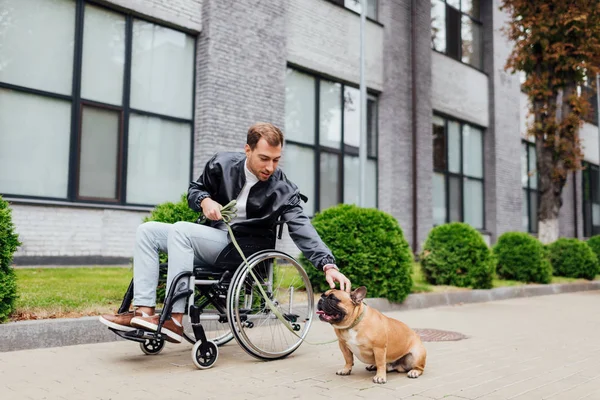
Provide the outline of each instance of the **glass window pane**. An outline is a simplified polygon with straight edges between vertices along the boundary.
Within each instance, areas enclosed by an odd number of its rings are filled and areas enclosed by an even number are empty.
[[[337,148],[341,148],[341,84],[323,80],[320,83],[320,110],[319,114],[320,132],[319,131],[321,145]]]
[[[476,19],[479,19],[480,13],[480,4],[479,6],[480,1],[478,0],[461,0],[461,8],[464,13],[468,14]]]
[[[538,217],[538,195],[537,191],[531,191],[529,192],[530,202],[530,212],[529,217],[531,221],[531,232],[533,233],[537,233]]]
[[[463,126],[463,173],[468,176],[482,178],[483,176],[483,164],[482,153],[483,149],[482,142],[482,131],[465,123]]]
[[[84,107],[82,112],[81,135],[81,148],[79,166],[79,188],[78,193],[79,197],[113,199],[117,199],[117,186],[120,128],[120,112],[89,107]]]
[[[537,189],[537,179],[538,181],[537,172],[537,167],[536,162],[537,162],[535,146],[533,145],[528,145],[529,159],[529,167],[528,165],[529,170],[528,172],[530,176],[530,188]]]
[[[451,6],[458,10],[460,10],[460,0],[446,0],[446,3]]]
[[[285,124],[285,138],[290,140],[310,144],[315,144],[315,79],[311,76],[288,68],[286,72],[286,85]]]
[[[321,211],[332,206],[339,204],[339,155],[322,152],[320,158],[320,209]]]
[[[522,198],[522,230],[525,232],[529,232],[529,219],[528,198],[528,192],[525,188],[522,193],[523,197]]]
[[[529,179],[528,172],[528,147],[527,143],[522,143],[521,152],[521,176],[522,186],[523,188],[527,188],[528,184],[528,177]]]
[[[163,120],[159,118],[132,114],[130,118],[128,148],[127,187],[127,202],[135,204],[156,204],[167,201],[178,201],[182,193],[187,191],[190,178],[191,136],[191,126],[187,123],[181,123]]]
[[[365,202],[364,207],[375,208],[377,207],[378,180],[377,177],[377,160],[367,160],[365,175],[365,184],[366,188],[365,197]]]
[[[372,99],[368,99],[367,102],[367,155],[371,157],[377,157],[377,150],[378,131],[377,127],[378,121],[378,111],[377,104],[376,100]]]
[[[360,145],[360,93],[358,89],[352,87],[344,86],[344,144],[355,147],[357,151]]]
[[[450,172],[456,173],[460,173],[461,169],[460,152],[461,139],[460,138],[460,123],[453,121],[448,121],[447,125],[448,129],[448,136],[447,140],[448,152],[448,168]]]
[[[181,118],[192,118],[192,113],[194,54],[194,39],[184,33],[143,21],[135,20],[133,27],[132,62],[131,79],[131,106],[134,108]]]
[[[590,176],[591,186],[590,184],[591,192],[591,199],[592,203],[600,203],[600,172],[598,166],[590,165]]]
[[[71,103],[67,102],[8,90],[0,89],[0,193],[61,198],[67,198],[70,141]]]
[[[482,48],[481,27],[467,16],[462,15],[462,20],[461,30],[462,38],[462,61],[477,68],[482,68]]]
[[[308,203],[301,202],[304,209],[309,216],[314,215],[316,201],[315,192],[315,153],[313,149],[301,147],[292,144],[288,144],[284,147],[283,164],[283,169],[288,179],[298,186],[300,192],[308,197]]]
[[[434,173],[433,178],[433,222],[434,226],[444,224],[446,221],[446,191],[445,178],[444,174],[438,173]]]
[[[435,116],[433,118],[433,158],[434,170],[445,171],[447,167],[446,158],[446,149],[445,120],[439,117]]]
[[[461,186],[461,182],[460,178],[452,176],[448,178],[449,188],[449,221],[451,222],[458,221],[462,221],[462,205]]]
[[[446,5],[441,0],[432,0],[431,3],[432,8],[431,11],[431,45],[432,49],[442,52],[446,52]]]
[[[46,91],[70,95],[72,90],[72,79],[75,19],[75,2],[67,0],[1,0],[0,8],[0,81]]]
[[[86,3],[84,17],[83,53],[81,90],[83,98],[116,105],[122,105],[122,97],[125,49],[125,17],[121,15]]]
[[[344,198],[343,202],[347,204],[352,204],[359,205],[360,177],[360,173],[359,158],[352,156],[344,156]],[[365,166],[365,181],[368,179],[367,166]]]
[[[480,181],[464,178],[464,221],[477,229],[482,229],[484,225],[483,220],[483,183]]]
[[[377,18],[377,0],[366,0],[367,6],[367,10],[366,17],[376,20]],[[362,10],[362,6],[361,1],[363,0],[344,0],[344,6],[349,9],[350,9],[360,14]]]

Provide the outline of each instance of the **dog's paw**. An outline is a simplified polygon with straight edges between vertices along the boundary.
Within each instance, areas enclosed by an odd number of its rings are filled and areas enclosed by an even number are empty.
[[[422,373],[423,372],[415,369],[411,369],[413,370],[408,371],[407,376],[410,378],[418,378]]]
[[[342,369],[337,371],[336,374],[337,375],[346,376],[351,374],[351,368],[344,368]]]
[[[376,371],[377,369],[376,365],[373,364],[371,365],[366,366],[366,370],[369,371]]]
[[[384,376],[375,375],[377,376],[373,377],[373,383],[380,384],[385,384],[387,381],[386,377]]]

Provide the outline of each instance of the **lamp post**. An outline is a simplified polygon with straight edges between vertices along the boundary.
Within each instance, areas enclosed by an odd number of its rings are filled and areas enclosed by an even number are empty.
[[[365,79],[365,32],[367,5],[367,0],[359,0],[361,3],[360,26],[360,127],[359,162],[359,206],[364,207],[365,205],[365,177],[367,145],[367,117],[366,113],[367,103],[367,97]]]

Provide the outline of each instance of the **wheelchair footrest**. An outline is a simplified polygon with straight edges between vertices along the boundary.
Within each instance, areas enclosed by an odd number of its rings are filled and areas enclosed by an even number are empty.
[[[159,335],[157,333],[143,330],[142,329],[138,329],[130,331],[122,331],[111,328],[109,329],[122,338],[125,339],[142,343],[146,343],[146,340],[159,339]]]

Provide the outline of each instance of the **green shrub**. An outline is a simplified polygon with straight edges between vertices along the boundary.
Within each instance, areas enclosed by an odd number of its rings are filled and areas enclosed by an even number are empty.
[[[454,222],[435,227],[431,230],[421,252],[421,266],[427,282],[436,285],[449,285],[461,287],[469,287],[483,289],[491,288],[495,269],[495,260],[491,251],[478,231],[465,223]]]
[[[507,232],[500,236],[493,250],[497,260],[496,272],[500,278],[525,282],[550,283],[552,278],[552,268],[550,262],[546,256],[544,247],[540,241],[534,237],[524,232]]]
[[[189,207],[187,200],[187,193],[182,194],[179,202],[175,203],[171,202],[167,202],[156,205],[149,216],[145,217],[143,221],[145,222],[152,221],[168,223],[172,224],[179,221],[196,222],[200,214]],[[160,280],[157,292],[157,302],[162,303],[164,300],[166,285],[167,274],[166,270],[161,271],[159,279]],[[160,263],[167,263],[168,258],[166,253],[159,252]]]
[[[17,248],[21,244],[18,240],[18,236],[14,231],[14,227],[11,216],[11,210],[6,202],[0,197],[0,322],[4,321],[14,310],[17,293],[16,277],[11,265],[13,259],[13,255]]]
[[[341,204],[318,213],[311,222],[320,236],[333,253],[339,268],[354,286],[366,285],[369,297],[383,297],[395,302],[402,302],[410,292],[412,285],[411,276],[413,257],[402,230],[395,218],[384,212],[374,209]],[[315,291],[323,292],[329,289],[322,272],[317,269],[301,254],[299,259],[306,269]]]
[[[596,255],[599,262],[600,264],[600,235],[596,235],[588,239],[586,242],[588,245]]]
[[[600,273],[600,267],[596,256],[592,249],[587,243],[574,238],[561,238],[556,241],[548,245],[549,258],[553,268],[553,275],[558,276],[576,278],[584,278],[592,281],[596,275]]]

